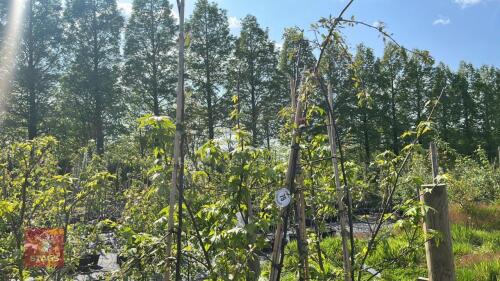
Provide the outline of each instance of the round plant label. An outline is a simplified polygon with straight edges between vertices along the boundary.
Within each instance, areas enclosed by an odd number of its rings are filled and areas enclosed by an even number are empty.
[[[290,192],[287,188],[283,188],[276,191],[275,196],[275,201],[278,206],[282,208],[286,207],[290,202],[291,200],[291,196]]]

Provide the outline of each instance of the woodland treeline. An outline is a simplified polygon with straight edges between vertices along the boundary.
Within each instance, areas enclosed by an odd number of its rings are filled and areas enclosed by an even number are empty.
[[[177,58],[177,25],[169,1],[135,1],[130,18],[125,19],[118,10],[116,0],[85,1],[81,0],[67,1],[64,10],[59,0],[29,1],[15,77],[9,95],[2,95],[6,110],[2,115],[1,133],[3,142],[45,135],[54,135],[69,149],[75,149],[93,139],[100,154],[117,139],[131,134],[135,127],[137,118],[145,114],[174,116]],[[335,63],[328,75],[335,88],[340,134],[349,147],[357,150],[359,159],[369,163],[374,153],[390,149],[397,154],[402,148],[401,134],[416,127],[425,114],[425,103],[438,97],[445,86],[444,94],[437,112],[436,125],[440,138],[462,153],[470,155],[480,144],[492,160],[497,154],[497,148],[500,143],[500,70],[492,66],[475,67],[463,61],[455,72],[444,64],[435,62],[425,50],[404,50],[388,42],[381,57],[376,57],[372,49],[359,44],[347,57],[341,49],[332,51],[325,65]],[[313,46],[297,27],[284,30],[282,48],[278,48],[254,16],[249,15],[242,19],[239,37],[231,35],[226,11],[207,1],[198,1],[194,11],[187,21],[186,63],[187,125],[191,150],[210,139],[224,137],[235,124],[231,119],[232,97],[238,95],[241,125],[252,134],[252,145],[269,147],[284,124],[279,112],[290,104],[289,77],[293,77],[295,54],[300,49],[302,65],[314,65]],[[7,24],[7,1],[3,0],[0,23]],[[355,72],[358,80],[351,79]]]
[[[282,47],[270,39],[268,30],[251,14],[243,18],[238,36],[230,31],[227,12],[211,1],[198,0],[183,26],[174,14],[174,6],[166,0],[134,0],[130,17],[124,17],[118,9],[116,0],[44,0],[28,0],[8,92],[1,93],[0,138],[0,280],[26,280],[31,276],[46,280],[72,280],[87,269],[87,258],[105,253],[115,253],[121,269],[103,274],[111,280],[190,280],[257,280],[267,277],[287,280],[371,280],[381,272],[388,281],[425,276],[424,238],[418,189],[425,183],[446,183],[451,203],[465,210],[485,204],[474,216],[484,220],[474,225],[468,220],[452,234],[465,243],[458,248],[459,254],[498,254],[498,209],[500,182],[498,164],[500,135],[500,69],[492,66],[476,67],[463,61],[456,71],[434,60],[428,51],[404,49],[382,26],[375,26],[342,16],[353,1],[349,1],[339,17],[326,17],[311,25],[311,37],[295,26],[284,30]],[[65,264],[62,268],[26,268],[23,262],[24,230],[33,227],[63,228]],[[376,56],[373,49],[361,44],[352,49],[341,28],[366,28],[378,32],[386,43],[381,57]],[[500,264],[494,261],[477,270],[474,264],[457,267],[458,280],[478,280],[479,274],[496,277]],[[6,37],[11,0],[0,0],[0,45],[16,45]],[[433,177],[426,148],[432,140],[439,150],[439,176]],[[292,192],[291,204],[281,210],[275,203],[275,192],[284,186]],[[339,240],[335,229],[343,217],[348,217],[349,229]],[[353,224],[366,221],[370,229],[356,237]],[[178,98],[185,78],[185,115],[181,114]],[[185,71],[178,73],[178,63],[184,59],[178,50],[185,50]],[[284,225],[283,239],[276,239],[277,225]],[[279,264],[271,264],[271,256],[280,256]],[[480,251],[468,244],[481,241]],[[179,28],[185,26],[185,45]],[[478,234],[470,226],[487,229]],[[1,74],[10,67],[2,64]],[[284,242],[273,251],[276,241]]]

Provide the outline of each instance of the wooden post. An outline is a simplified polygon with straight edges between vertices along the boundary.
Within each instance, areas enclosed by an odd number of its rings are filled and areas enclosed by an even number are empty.
[[[437,178],[439,174],[438,158],[436,144],[435,146],[434,142],[430,142],[430,143],[431,163],[433,176],[433,183],[436,184],[437,184]]]
[[[321,249],[321,234],[319,222],[317,219],[317,208],[315,203],[313,199],[311,202],[312,220],[312,222],[316,236],[315,247],[317,255],[318,262],[321,272],[325,273],[325,270],[323,262],[323,257]],[[310,190],[312,198],[316,198],[316,194],[314,184]],[[309,164],[309,171],[308,176],[312,178],[313,172],[313,166]],[[309,151],[309,159],[312,159],[311,153]]]
[[[429,281],[455,281],[455,274],[454,261],[448,211],[448,200],[447,196],[446,185],[437,183],[438,169],[438,163],[437,152],[435,144],[431,142],[430,146],[433,176],[433,184],[422,185],[422,189],[424,193],[420,197],[423,204],[431,208],[426,212],[424,212],[424,221],[423,228],[426,235],[431,233],[432,230],[437,232],[437,237],[427,240],[425,244],[427,265],[429,277]]]
[[[340,178],[338,165],[337,152],[336,133],[334,125],[335,121],[332,114],[330,113],[327,120],[328,125],[327,128],[332,157],[332,163],[334,171],[334,175],[337,195],[338,215],[340,223],[341,236],[342,242],[343,258],[344,280],[348,281],[352,280],[351,271],[351,263],[349,251],[347,243],[348,243],[348,239],[349,233],[347,229],[347,215],[345,207],[343,201],[344,196],[344,192],[340,182]],[[332,85],[328,84],[328,101],[332,109],[333,107],[333,100],[331,86]]]
[[[308,248],[306,228],[305,218],[306,220],[305,210],[306,206],[304,194],[304,174],[300,167],[300,164],[298,164],[297,171],[297,186],[296,193],[297,191],[296,209],[297,231],[298,237],[297,241],[299,257],[300,266],[299,271],[299,281],[304,281],[309,280],[309,276],[308,253]]]

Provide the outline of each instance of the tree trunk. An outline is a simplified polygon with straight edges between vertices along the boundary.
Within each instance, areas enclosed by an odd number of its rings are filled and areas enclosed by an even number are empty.
[[[153,91],[152,95],[153,101],[153,115],[155,116],[159,116],[160,114],[159,98],[158,89],[158,83],[157,70],[157,66],[155,60],[157,59],[153,58]]]
[[[422,114],[422,102],[421,83],[421,79],[418,75],[417,77],[416,93],[417,105],[416,111],[417,115],[417,119],[415,125],[417,125],[420,123]]]
[[[150,26],[151,28],[151,33],[152,57],[152,64],[153,78],[152,76],[153,90],[152,94],[153,102],[153,113],[155,116],[159,116],[160,114],[159,95],[158,78],[157,51],[156,41],[155,34],[155,30],[154,23],[150,23],[154,26]],[[154,15],[153,6],[153,5],[150,5],[150,15],[152,19]]]
[[[213,110],[212,97],[210,79],[210,73],[208,63],[207,61],[206,72],[206,87],[205,85],[207,108],[207,117],[208,135],[210,140],[214,140],[214,123]]]
[[[181,157],[180,163],[179,174],[178,207],[178,217],[177,240],[176,264],[176,268],[175,281],[182,281],[181,273],[182,259],[182,237],[183,215],[184,187],[183,189],[184,183],[184,157]],[[181,151],[184,146],[184,142],[185,138],[183,136],[181,139]]]
[[[249,271],[247,273],[246,280],[250,281],[253,280],[258,280],[260,275],[260,262],[258,256],[255,255],[255,253],[249,253],[247,263]],[[254,215],[253,210],[253,206],[252,197],[249,189],[249,193],[247,199],[247,224],[252,224]],[[252,231],[248,233],[249,244],[249,248],[254,247],[256,242],[256,233]]]
[[[254,77],[254,72],[253,65],[249,68],[251,68],[251,79],[250,84],[251,106],[251,123],[250,125],[252,133],[252,146],[256,147],[258,142],[257,122],[258,120],[257,105],[255,84]]]
[[[103,116],[103,105],[102,94],[99,87],[100,83],[99,78],[99,56],[98,52],[99,46],[98,47],[97,21],[96,17],[97,17],[96,5],[94,2],[93,13],[93,52],[92,56],[93,62],[92,81],[94,102],[95,102],[94,114],[92,117],[93,121],[94,135],[96,143],[97,152],[100,154],[104,154],[104,139]]]
[[[177,4],[179,13],[179,35],[178,46],[179,50],[178,69],[177,100],[176,117],[176,130],[174,144],[173,166],[169,204],[169,215],[166,242],[166,255],[167,259],[166,264],[166,271],[163,279],[167,281],[171,280],[171,273],[173,257],[172,256],[172,244],[174,228],[174,216],[177,191],[184,188],[180,185],[184,182],[181,179],[183,175],[182,167],[184,155],[182,146],[184,135],[184,53],[184,46],[185,42],[184,33],[184,12],[185,0],[177,0]],[[176,250],[181,251],[181,249]],[[180,262],[179,260],[175,262]]]
[[[271,134],[270,130],[269,121],[267,121],[266,123],[265,121],[264,127],[265,125],[266,140],[267,150],[270,151],[271,151]]]
[[[363,132],[364,142],[365,162],[365,172],[367,172],[370,164],[370,147],[368,130],[369,128],[367,113],[366,112],[367,108],[366,107],[362,110],[364,110],[363,117],[363,128],[364,128]]]
[[[214,139],[215,122],[214,117],[213,100],[211,80],[210,61],[210,57],[209,50],[211,46],[209,44],[210,39],[208,38],[209,30],[208,31],[209,17],[208,12],[205,8],[205,15],[204,13],[205,21],[204,31],[205,39],[204,37],[205,42],[204,51],[205,51],[204,55],[205,55],[204,61],[205,69],[205,77],[206,81],[205,86],[205,97],[207,105],[207,125],[209,141]]]
[[[399,153],[398,136],[398,132],[396,114],[396,103],[395,99],[394,78],[391,82],[391,102],[390,100],[391,107],[391,111],[392,131],[392,135],[393,151],[397,156]]]
[[[35,79],[37,79],[35,74],[34,55],[33,23],[33,0],[30,0],[28,8],[28,22],[29,20],[27,35],[28,40],[27,44],[28,54],[28,75],[27,79],[28,87],[28,123],[28,139],[30,140],[34,139],[37,135],[38,111],[36,98],[35,85]]]

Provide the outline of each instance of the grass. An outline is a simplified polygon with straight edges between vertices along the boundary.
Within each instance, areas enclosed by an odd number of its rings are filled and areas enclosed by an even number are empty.
[[[452,205],[450,209],[452,223],[452,235],[457,281],[500,281],[500,205],[491,206],[479,205],[462,209]],[[398,233],[389,237],[384,242],[379,244],[367,260],[367,264],[377,269],[384,268],[381,279],[373,279],[371,280],[399,281],[406,280],[413,281],[420,276],[427,276],[425,253],[423,245],[423,238],[418,238],[421,242],[409,246],[404,234]],[[311,280],[341,280],[342,268],[342,249],[339,237],[332,237],[320,242],[324,257],[325,274],[319,269],[318,256],[311,240],[309,249]],[[287,244],[282,280],[298,280],[297,272],[298,264],[297,246],[295,241]],[[366,244],[366,239],[360,238],[356,244],[360,251]],[[263,271],[264,275],[269,271],[270,265],[266,264]]]
[[[499,259],[495,260],[492,260],[480,262],[466,267],[457,267],[456,276],[457,274],[457,280],[469,281],[496,281],[500,279],[500,263]]]
[[[489,205],[483,204],[479,204],[475,205],[470,205],[462,207],[455,205],[450,206],[449,211],[450,219],[454,224],[458,224],[466,226],[477,229],[488,230],[494,231],[495,230],[500,230],[500,204]]]

